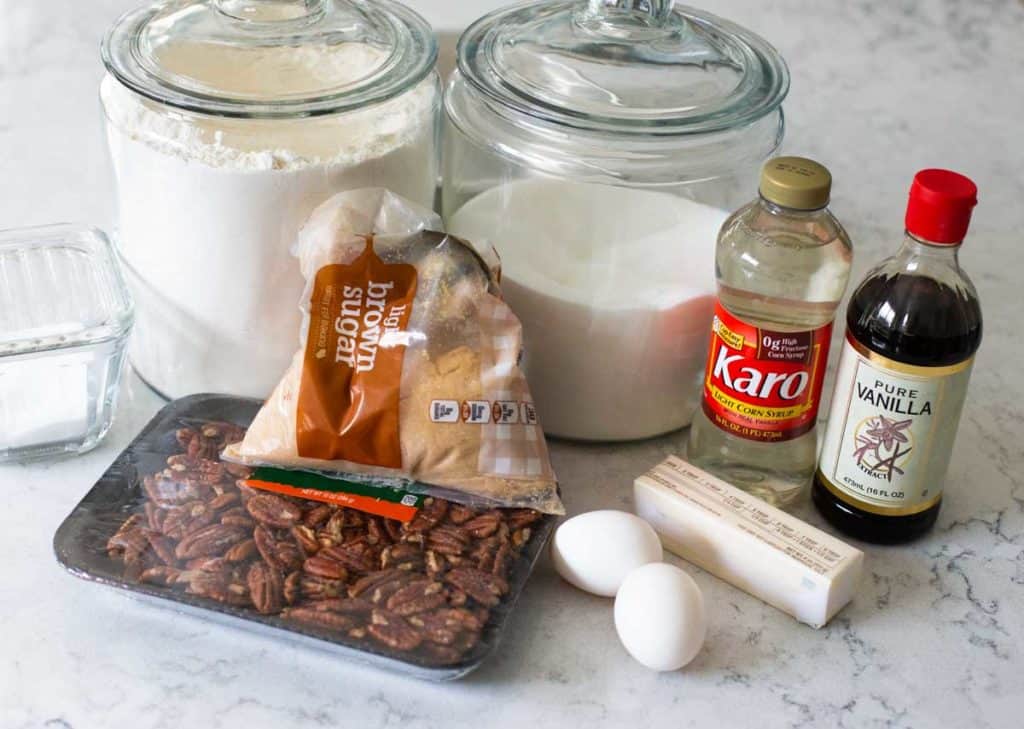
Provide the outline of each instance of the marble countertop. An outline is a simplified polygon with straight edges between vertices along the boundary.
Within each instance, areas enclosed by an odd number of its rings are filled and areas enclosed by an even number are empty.
[[[54,561],[50,540],[60,521],[162,403],[134,378],[128,380],[115,426],[99,449],[75,459],[0,468],[0,549],[5,567],[0,586],[0,726],[9,729],[36,727],[284,727],[335,726],[398,728],[505,726],[670,727],[878,727],[901,728],[1020,727],[1024,710],[1024,430],[1020,278],[1024,151],[1021,134],[1024,105],[1024,6],[1015,0],[863,0],[718,0],[707,7],[762,33],[781,49],[793,71],[786,149],[826,160],[836,177],[834,209],[851,231],[858,253],[854,277],[897,244],[907,186],[916,168],[941,165],[964,171],[978,181],[982,198],[962,260],[981,292],[987,325],[951,465],[945,504],[934,532],[908,547],[867,547],[867,572],[856,601],[823,630],[813,630],[690,566],[712,610],[706,648],[685,671],[657,675],[632,661],[615,638],[610,601],[585,595],[563,584],[545,561],[532,578],[497,656],[458,684],[434,685],[370,670],[306,648],[137,603],[65,574]],[[0,3],[0,228],[73,219],[110,226],[111,187],[95,90],[101,73],[97,45],[103,31],[133,0],[48,1]],[[630,508],[631,479],[665,455],[682,450],[685,432],[638,444],[607,446],[552,445],[570,513],[600,508]],[[411,2],[450,37],[481,9],[498,3]],[[796,512],[816,524],[821,522],[806,502]]]

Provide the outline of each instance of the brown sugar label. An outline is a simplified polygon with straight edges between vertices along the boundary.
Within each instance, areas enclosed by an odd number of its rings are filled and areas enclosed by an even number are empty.
[[[399,431],[399,395],[403,361],[408,339],[407,328],[417,287],[417,270],[410,264],[387,264],[377,256],[370,237],[363,252],[351,264],[333,264],[322,267],[316,274],[310,305],[310,319],[297,407],[297,448],[299,456],[327,460],[343,460],[360,464],[399,469],[402,465]]]

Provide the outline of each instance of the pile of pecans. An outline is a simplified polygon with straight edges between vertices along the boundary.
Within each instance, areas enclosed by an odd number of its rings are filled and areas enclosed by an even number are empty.
[[[123,564],[125,578],[185,591],[191,594],[344,635],[356,645],[373,644],[438,665],[457,663],[477,644],[491,613],[509,591],[508,570],[531,537],[531,525],[543,515],[529,509],[479,510],[437,498],[426,498],[416,516],[408,524],[337,506],[249,489],[236,483],[249,475],[247,468],[218,460],[223,445],[240,440],[245,430],[231,423],[211,422],[195,428],[182,428],[175,433],[182,452],[167,458],[167,468],[143,478],[143,510],[129,517],[107,543],[108,554]]]

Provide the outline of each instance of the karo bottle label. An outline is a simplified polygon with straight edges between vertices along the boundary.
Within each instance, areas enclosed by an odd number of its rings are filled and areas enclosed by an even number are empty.
[[[746,323],[728,312],[719,300],[716,305],[704,387],[703,410],[713,424],[733,435],[754,441],[775,442],[793,439],[808,432],[815,425],[827,360],[832,323],[813,330],[784,332],[765,329]]]
[[[835,393],[825,434],[819,466],[822,483],[839,498],[867,512],[895,516],[916,513],[932,507],[941,498],[943,477],[948,464],[965,396],[973,358],[950,366],[915,366],[889,359],[870,350],[855,339],[848,331],[838,367]]]

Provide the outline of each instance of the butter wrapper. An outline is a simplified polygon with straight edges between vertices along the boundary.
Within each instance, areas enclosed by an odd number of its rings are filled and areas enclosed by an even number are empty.
[[[852,599],[859,583],[864,561],[863,552],[700,469],[677,457],[671,456],[635,481],[634,490],[636,514],[650,523],[658,533],[666,549],[812,627],[821,628]]]

